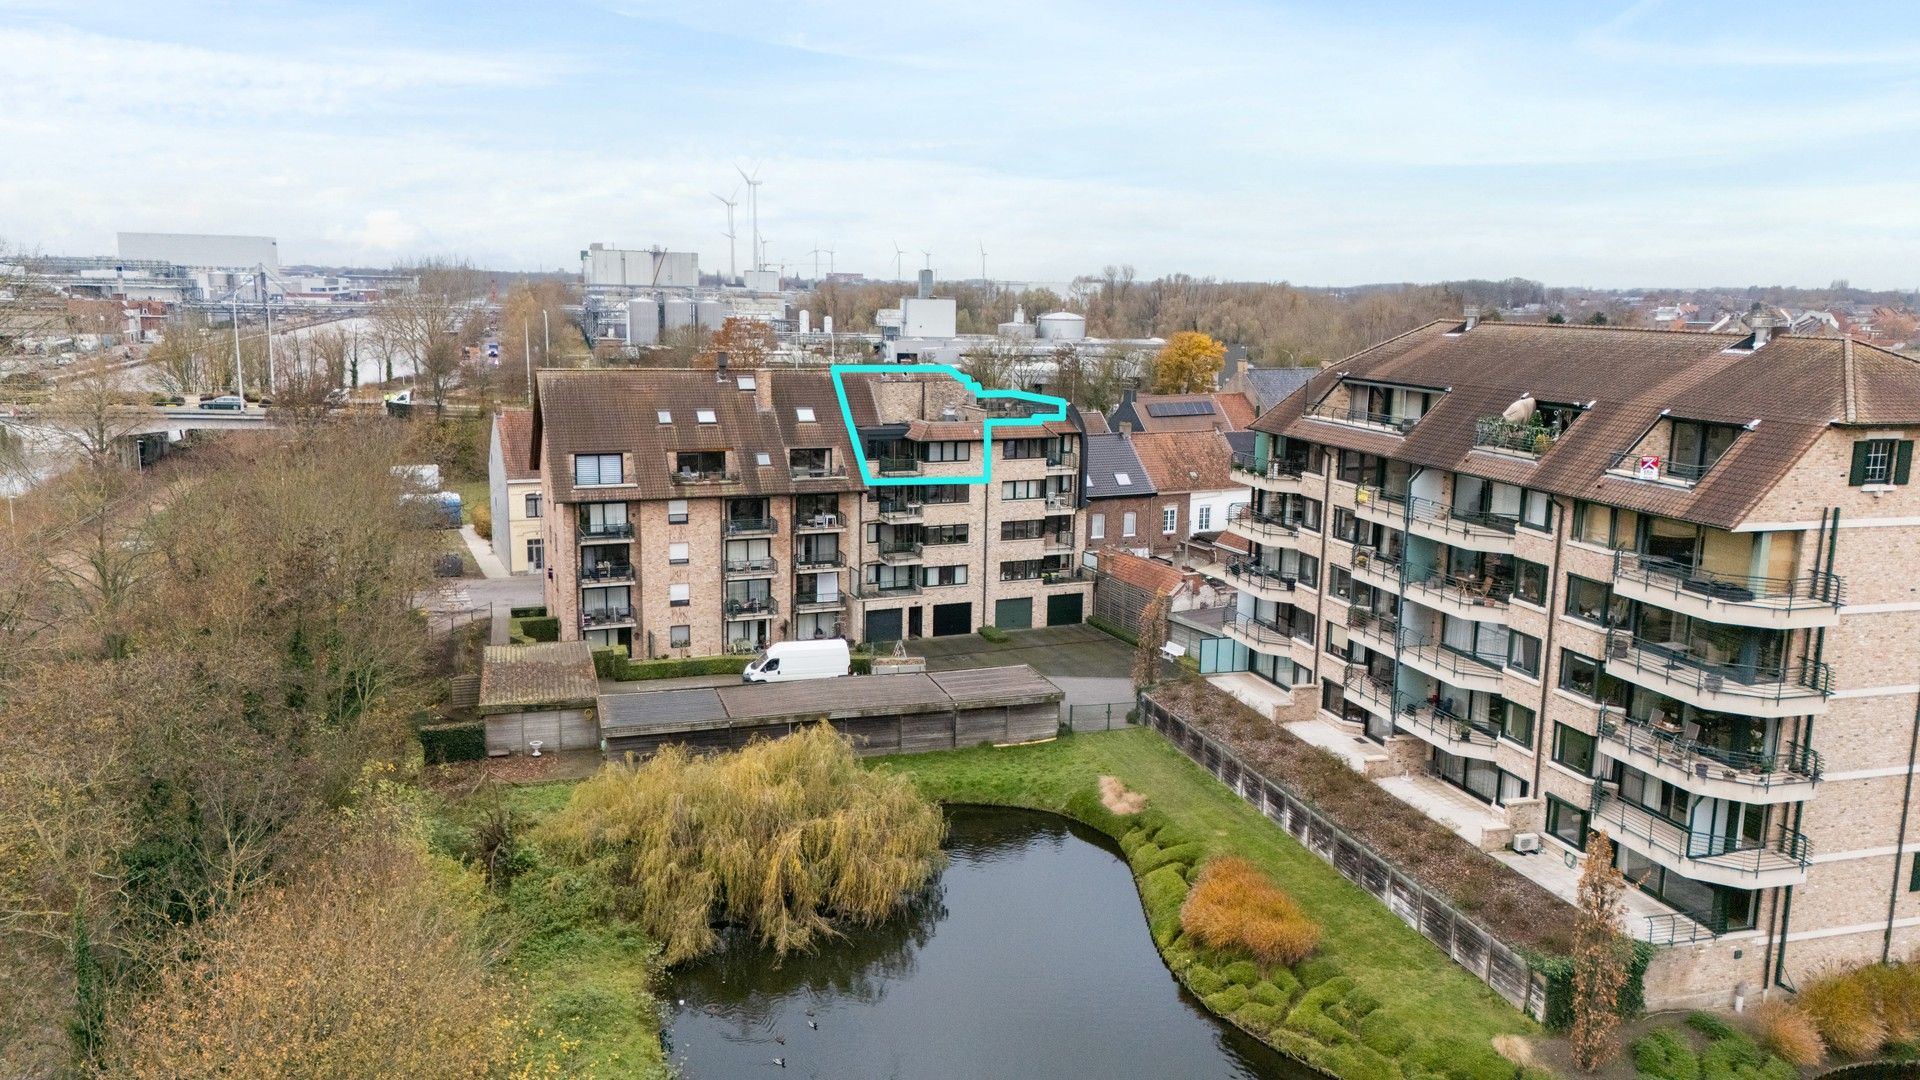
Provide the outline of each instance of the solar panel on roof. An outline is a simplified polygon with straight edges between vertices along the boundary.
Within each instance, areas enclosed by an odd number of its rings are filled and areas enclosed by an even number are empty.
[[[1162,418],[1209,415],[1215,413],[1215,404],[1209,400],[1184,401],[1151,403],[1146,406],[1149,417]]]

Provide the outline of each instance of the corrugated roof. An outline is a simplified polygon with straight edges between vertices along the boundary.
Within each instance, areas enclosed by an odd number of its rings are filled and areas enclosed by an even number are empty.
[[[1133,448],[1129,437],[1117,434],[1086,435],[1083,440],[1086,465],[1084,493],[1087,498],[1137,497],[1155,494],[1155,489],[1147,472]],[[1131,482],[1122,486],[1116,477],[1125,474]]]
[[[1757,351],[1738,350],[1748,334],[1485,322],[1464,333],[1448,319],[1421,327],[1357,353],[1316,376],[1304,392],[1285,399],[1255,422],[1256,429],[1336,446],[1723,527],[1732,527],[1792,467],[1823,429],[1848,415],[1850,397],[1860,423],[1920,425],[1920,364],[1905,356],[1844,339],[1779,336]],[[1691,489],[1607,475],[1611,461],[1658,421],[1663,412],[1676,417],[1737,424],[1760,423],[1739,435],[1721,460]],[[1404,438],[1308,417],[1305,410],[1331,393],[1343,375],[1400,384],[1449,389]],[[1474,450],[1475,424],[1528,394],[1540,400],[1591,405],[1539,459]]]
[[[1135,434],[1130,443],[1158,493],[1188,493],[1198,491],[1220,491],[1238,486],[1230,476],[1231,449],[1223,432],[1206,431]]]

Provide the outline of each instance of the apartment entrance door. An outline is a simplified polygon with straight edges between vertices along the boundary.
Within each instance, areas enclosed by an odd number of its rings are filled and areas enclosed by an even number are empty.
[[[918,638],[924,636],[923,619],[923,608],[919,606],[914,606],[908,609],[908,638]]]

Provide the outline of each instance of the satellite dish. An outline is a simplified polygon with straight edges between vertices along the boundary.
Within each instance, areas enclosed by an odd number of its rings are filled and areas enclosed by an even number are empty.
[[[1532,418],[1535,413],[1537,404],[1531,393],[1524,395],[1506,408],[1502,414],[1503,419],[1510,423],[1521,424]]]

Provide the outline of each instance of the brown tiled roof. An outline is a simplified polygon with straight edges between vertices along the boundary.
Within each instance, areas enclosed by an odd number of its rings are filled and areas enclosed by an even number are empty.
[[[1730,528],[1792,467],[1822,430],[1833,423],[1920,424],[1920,362],[1849,339],[1778,336],[1759,350],[1742,349],[1746,334],[1517,323],[1482,323],[1467,333],[1450,319],[1429,324],[1359,352],[1316,376],[1303,392],[1285,399],[1254,422],[1257,430],[1368,453]],[[1691,489],[1606,475],[1614,455],[1628,449],[1663,416],[1756,425],[1739,435],[1722,459]],[[1313,418],[1306,410],[1327,397],[1343,376],[1448,390],[1404,438]],[[1539,459],[1473,449],[1476,420],[1496,415],[1526,393],[1545,401],[1592,404]]]
[[[1159,493],[1173,493],[1222,490],[1243,486],[1231,478],[1231,449],[1223,434],[1216,431],[1198,432],[1166,432],[1133,435],[1130,443]]]
[[[550,370],[539,372],[535,438],[543,440],[542,464],[555,502],[736,496],[852,490],[858,487],[857,469],[830,376],[821,370],[734,372],[719,380],[714,372],[653,369]],[[573,490],[571,464],[574,454],[613,453],[631,454],[633,473],[627,486]],[[729,451],[728,468],[737,478],[724,482],[675,484],[670,460],[676,451]],[[830,448],[834,465],[847,467],[846,477],[794,481],[789,470],[789,449]],[[737,379],[746,374],[758,378],[756,390],[740,390]],[[716,423],[698,423],[698,410],[713,410]],[[814,421],[798,420],[799,408],[811,408]],[[658,423],[659,410],[669,411],[671,423]],[[768,467],[755,463],[759,452],[769,455]],[[774,405],[760,408],[763,391]]]
[[[1233,430],[1245,430],[1256,418],[1256,411],[1253,403],[1243,394],[1236,392],[1220,392],[1212,395],[1218,407],[1227,418]]]
[[[1100,550],[1097,557],[1100,571],[1122,582],[1141,588],[1157,595],[1170,595],[1182,585],[1185,577],[1179,570],[1154,560],[1137,556],[1117,547],[1108,547]]]
[[[1089,409],[1079,411],[1080,418],[1086,434],[1107,434],[1110,430],[1106,416],[1098,411]]]
[[[1220,399],[1227,397],[1238,398],[1244,405],[1244,399],[1237,395],[1220,395],[1205,393],[1190,394],[1137,394],[1132,406],[1138,432],[1161,432],[1231,430],[1237,427],[1233,415]],[[1209,405],[1212,410],[1204,414],[1169,416],[1152,416],[1151,406],[1173,404],[1197,403]],[[1253,418],[1251,406],[1244,408],[1246,422],[1251,422]]]
[[[542,708],[577,707],[593,704],[599,690],[590,645],[582,640],[524,645],[488,646],[484,649],[477,711],[486,714]]]
[[[538,480],[539,476],[531,461],[532,431],[532,412],[528,408],[502,409],[494,418],[499,435],[508,481]]]

